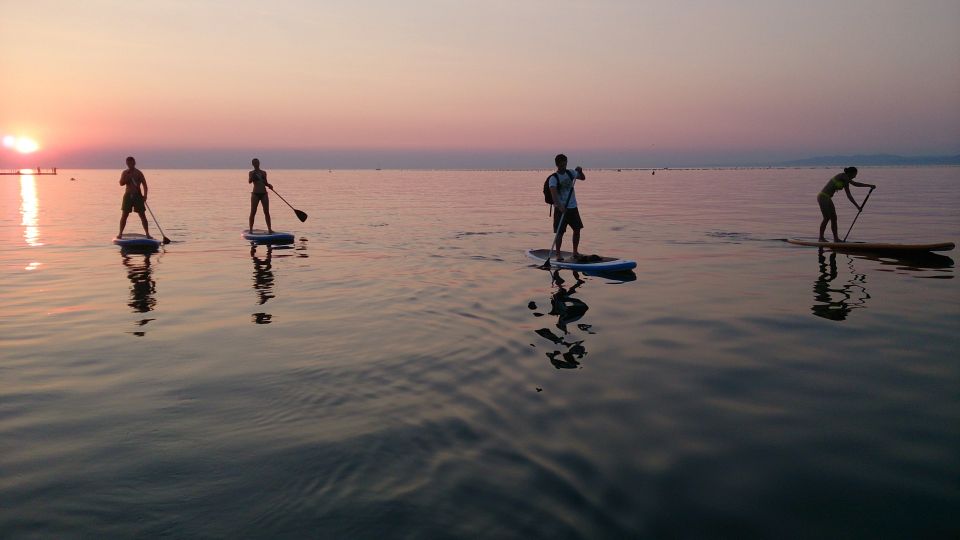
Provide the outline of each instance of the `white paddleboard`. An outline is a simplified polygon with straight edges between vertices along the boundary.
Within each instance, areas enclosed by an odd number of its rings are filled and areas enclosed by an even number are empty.
[[[612,272],[629,270],[635,268],[637,265],[635,261],[631,260],[600,256],[593,260],[574,260],[572,253],[566,251],[558,253],[554,251],[550,259],[550,266],[554,268],[560,268],[596,272]],[[542,265],[546,262],[550,250],[546,249],[530,249],[525,252],[528,257]],[[565,260],[560,261],[556,259],[558,255]]]
[[[274,231],[273,233],[269,233],[265,230],[257,229],[251,230],[246,230],[242,231],[242,238],[253,243],[264,244],[286,244],[293,243],[295,238],[292,233]]]

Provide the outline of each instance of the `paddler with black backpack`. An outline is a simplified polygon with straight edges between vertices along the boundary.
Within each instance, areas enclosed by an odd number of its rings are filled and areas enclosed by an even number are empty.
[[[567,169],[568,158],[563,154],[559,154],[554,158],[557,170],[548,177],[544,184],[544,201],[557,209],[553,214],[553,231],[556,236],[555,247],[557,255],[556,260],[563,261],[561,246],[563,235],[568,225],[573,229],[573,257],[576,261],[582,258],[578,251],[580,238],[580,230],[584,227],[578,211],[574,187],[574,181],[586,179],[579,165],[573,172]]]

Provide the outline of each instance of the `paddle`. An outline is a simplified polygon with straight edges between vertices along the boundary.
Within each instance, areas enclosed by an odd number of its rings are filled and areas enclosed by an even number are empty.
[[[162,243],[166,245],[167,244],[171,243],[171,241],[163,232],[154,214],[144,199],[144,203],[154,221],[155,224],[160,231],[163,238]]]
[[[870,195],[875,188],[871,188],[860,207],[860,209],[851,224],[846,234],[843,239],[843,242],[846,242],[847,238],[850,233],[860,214],[865,206],[868,199]]]
[[[304,212],[295,208],[288,202],[278,193],[270,186],[271,191],[272,191],[286,203],[292,209],[293,209],[296,215],[301,222],[305,222],[308,217],[308,215]]]
[[[552,257],[554,248],[557,244],[563,230],[564,221],[567,213],[567,205],[568,205],[572,195],[574,186],[580,171],[577,171],[578,175],[574,176],[564,205],[564,211],[559,220],[555,237],[551,245],[546,262],[539,268],[544,269],[550,269],[550,258]],[[559,175],[558,177],[558,186],[559,184]]]

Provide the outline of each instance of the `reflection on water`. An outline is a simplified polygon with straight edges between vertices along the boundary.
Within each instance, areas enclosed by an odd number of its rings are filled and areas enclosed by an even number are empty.
[[[835,321],[844,321],[850,312],[855,309],[865,307],[866,300],[871,297],[865,289],[866,275],[855,272],[853,257],[844,254],[850,274],[842,282],[838,280],[839,274],[837,263],[837,253],[829,250],[829,256],[825,256],[823,248],[818,248],[818,255],[819,275],[813,286],[815,303],[811,309],[816,316]]]
[[[274,275],[272,269],[272,265],[273,247],[269,245],[266,246],[265,258],[261,258],[257,256],[257,246],[253,245],[250,252],[254,267],[253,282],[253,287],[257,294],[259,306],[265,304],[269,299],[274,298],[273,290],[274,282]]]
[[[552,272],[552,283],[556,288],[550,299],[551,310],[546,314],[557,317],[556,328],[560,331],[560,335],[548,328],[542,328],[535,331],[537,335],[552,343],[557,348],[545,354],[553,366],[557,369],[576,369],[580,367],[580,362],[587,353],[583,339],[574,340],[569,337],[570,332],[567,326],[580,320],[589,308],[581,299],[573,297],[577,289],[585,283],[578,272],[573,271],[574,284],[568,288],[564,286],[566,281],[560,276],[560,270]],[[576,326],[582,332],[592,335],[591,325],[581,323]],[[532,310],[537,310],[536,302],[530,302],[527,307]],[[534,315],[539,317],[544,315],[535,311]]]
[[[257,255],[258,244],[251,244],[250,255],[253,262],[254,269],[253,278],[253,288],[257,295],[258,305],[263,305],[268,301],[275,296],[273,291],[275,278],[272,269],[273,246],[269,245],[264,246],[266,251],[263,259]],[[252,314],[252,321],[256,324],[268,324],[272,322],[272,315],[268,313],[260,312]]]
[[[148,251],[125,250],[121,250],[122,262],[127,270],[127,276],[131,283],[129,306],[134,313],[147,313],[154,310],[156,305],[156,283],[153,277],[151,262],[152,253]],[[154,319],[149,317],[136,322],[137,327],[142,327]],[[131,332],[138,337],[146,334],[143,330]]]
[[[888,267],[880,270],[919,277],[935,279],[952,279],[954,263],[953,259],[947,256],[928,252],[923,252],[919,254],[891,256],[882,256],[867,254],[861,254],[855,255],[858,259],[867,260],[879,263],[881,266]]]
[[[24,226],[24,239],[27,244],[31,246],[40,246],[44,245],[39,240],[38,213],[39,207],[39,201],[37,196],[35,176],[31,175],[20,175],[21,191],[20,189],[21,200],[20,210],[21,216],[21,225]]]
[[[253,263],[253,282],[252,286],[257,296],[257,305],[265,305],[270,299],[275,298],[275,277],[273,267],[274,256],[279,259],[292,257],[301,258],[308,258],[306,251],[306,240],[302,238],[297,246],[289,245],[251,244],[250,251],[250,256]],[[272,314],[265,312],[252,313],[251,319],[254,324],[270,324],[273,318]],[[260,248],[266,249],[262,256],[257,253]]]
[[[880,267],[874,270],[931,279],[952,279],[954,262],[950,257],[927,252],[915,254],[883,255],[864,253],[849,254],[832,251],[825,252],[824,248],[818,248],[819,274],[813,288],[815,302],[811,309],[813,315],[835,321],[843,321],[855,309],[866,307],[866,301],[871,297],[866,288],[866,274],[857,272],[855,266],[857,260],[863,265],[879,263]],[[837,257],[846,263],[838,266]]]

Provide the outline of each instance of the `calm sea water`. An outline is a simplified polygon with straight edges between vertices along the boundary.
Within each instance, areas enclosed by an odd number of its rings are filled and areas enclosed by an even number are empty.
[[[876,537],[956,536],[960,530],[960,286],[952,258],[905,260],[837,254],[785,244],[786,236],[815,236],[819,218],[815,195],[835,170],[592,171],[577,190],[585,223],[582,251],[637,259],[635,275],[608,277],[538,270],[523,255],[524,248],[548,247],[550,224],[540,191],[546,172],[398,171],[270,171],[276,191],[311,217],[301,224],[277,196],[271,197],[275,228],[297,234],[293,247],[252,247],[240,239],[250,201],[245,171],[145,170],[153,212],[172,243],[154,254],[126,253],[110,244],[120,213],[119,169],[62,171],[59,176],[0,177],[0,537],[255,537],[306,536],[335,538]],[[960,168],[863,168],[860,180],[878,185],[851,234],[851,240],[960,241]],[[838,195],[841,235],[856,209]],[[126,231],[142,232],[134,215]]]

